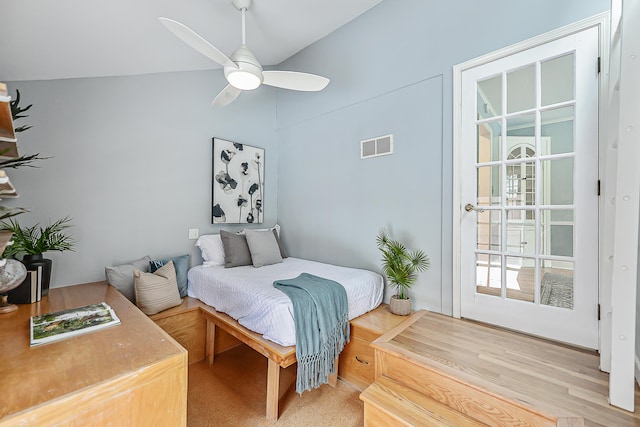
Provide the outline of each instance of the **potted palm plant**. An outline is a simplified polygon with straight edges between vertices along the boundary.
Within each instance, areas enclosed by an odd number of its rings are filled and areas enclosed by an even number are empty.
[[[390,297],[390,311],[395,314],[402,315],[407,315],[411,313],[412,304],[407,292],[417,278],[417,273],[428,270],[430,263],[429,257],[421,250],[417,249],[413,251],[408,250],[403,244],[396,240],[391,238],[388,231],[383,228],[379,233],[376,240],[378,249],[382,252],[382,268],[388,282],[391,287],[396,289],[396,294]]]
[[[43,252],[72,250],[76,242],[64,231],[71,226],[69,217],[66,217],[52,223],[46,227],[40,227],[38,223],[31,227],[21,227],[18,221],[12,218],[7,222],[4,221],[0,223],[0,230],[5,231],[9,231],[13,233],[12,244],[6,247],[3,254],[4,257],[15,257],[20,254],[24,254],[21,262],[26,266],[27,270],[37,270],[40,266],[42,269],[42,277],[41,281],[42,291],[42,296],[47,295],[49,290],[52,261],[43,257]]]

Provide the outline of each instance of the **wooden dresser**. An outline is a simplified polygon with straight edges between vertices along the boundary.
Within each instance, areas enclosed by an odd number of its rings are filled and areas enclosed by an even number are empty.
[[[340,378],[361,390],[366,388],[375,380],[375,367],[374,350],[370,344],[383,334],[407,320],[409,317],[395,315],[390,312],[388,304],[382,304],[375,309],[351,321],[351,340],[340,355],[338,373]]]
[[[117,291],[103,282],[53,289],[39,303],[20,305],[17,311],[0,316],[0,426],[103,426],[107,425],[130,426],[185,426],[187,401],[187,351]],[[30,316],[82,306],[103,301],[109,303],[121,321],[120,325],[36,347],[29,347],[29,320]]]

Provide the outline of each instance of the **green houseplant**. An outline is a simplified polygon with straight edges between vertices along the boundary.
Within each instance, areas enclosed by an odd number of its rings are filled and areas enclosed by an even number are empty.
[[[17,310],[17,305],[8,303],[9,292],[20,286],[27,274],[25,266],[17,260],[0,258],[0,313],[7,313]],[[5,140],[0,142],[0,170],[5,178],[4,169],[10,168],[14,169],[26,166],[33,167],[33,161],[45,159],[37,155],[18,155],[16,141]],[[31,126],[25,125],[14,127],[15,121],[29,116],[25,112],[32,108],[32,103],[24,108],[20,106],[20,94],[17,89],[15,99],[10,101],[8,106],[4,105],[0,106],[0,120],[3,131],[9,130],[9,125],[14,134],[28,130]],[[1,221],[28,211],[23,208],[8,208],[0,205],[0,221]],[[12,231],[0,231],[0,246],[3,250],[11,243]],[[0,83],[0,94],[6,96],[8,92],[4,83]],[[7,120],[7,113],[11,115],[11,120]]]
[[[396,290],[396,294],[391,297],[390,302],[390,309],[394,314],[407,315],[411,313],[411,301],[407,292],[417,279],[417,273],[428,270],[430,266],[430,261],[428,256],[423,251],[418,249],[411,251],[403,244],[396,240],[391,238],[389,232],[383,228],[379,233],[376,240],[378,249],[382,252],[382,268],[390,286]]]
[[[15,218],[11,218],[8,222],[4,221],[0,223],[0,230],[13,232],[12,244],[6,248],[3,254],[4,257],[15,257],[20,254],[24,254],[22,261],[29,270],[38,271],[41,267],[42,273],[41,283],[43,296],[48,293],[50,281],[52,260],[43,258],[43,252],[73,250],[75,242],[66,231],[71,226],[69,217],[65,217],[52,223],[46,227],[42,227],[37,224],[30,227],[21,227],[19,223]]]

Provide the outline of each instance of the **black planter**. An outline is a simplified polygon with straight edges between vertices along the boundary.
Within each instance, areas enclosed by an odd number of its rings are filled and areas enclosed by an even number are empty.
[[[39,267],[41,267],[41,295],[44,296],[48,294],[50,283],[52,263],[52,260],[43,258],[43,254],[38,254],[34,255],[24,255],[22,261],[26,268],[31,271],[38,271]]]

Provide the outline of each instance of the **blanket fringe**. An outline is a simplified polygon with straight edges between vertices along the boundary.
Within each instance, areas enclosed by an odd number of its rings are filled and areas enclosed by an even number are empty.
[[[296,389],[297,393],[301,394],[305,391],[309,391],[322,385],[328,383],[329,375],[336,373],[335,360],[350,340],[350,326],[347,313],[340,318],[336,326],[329,335],[327,342],[324,343],[322,350],[318,353],[309,355],[298,359]]]

